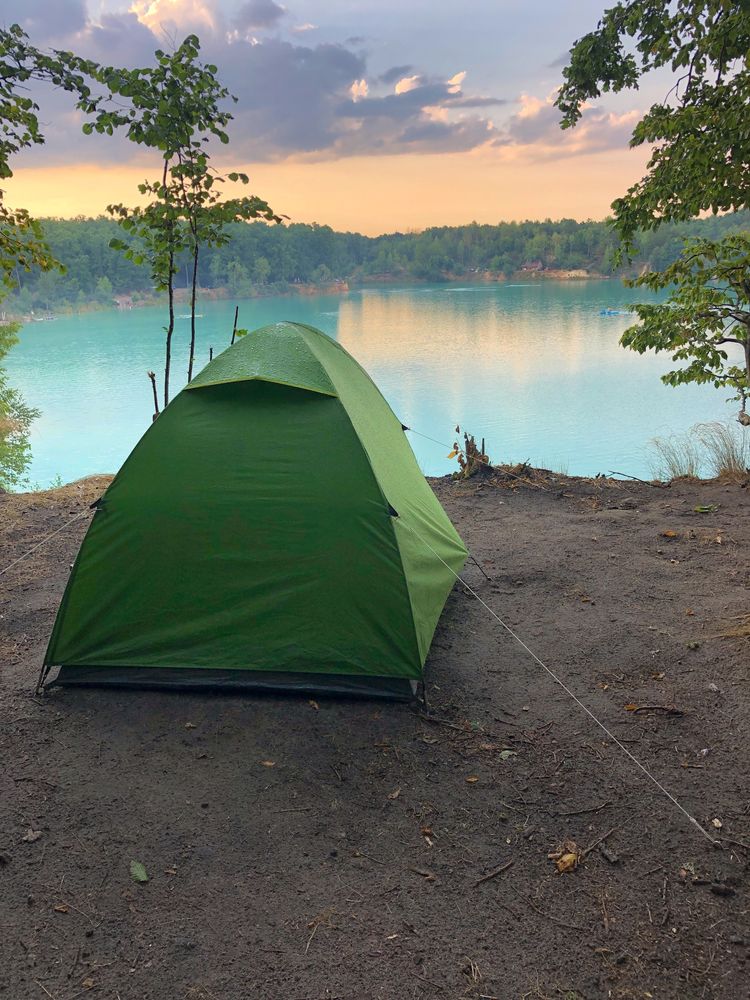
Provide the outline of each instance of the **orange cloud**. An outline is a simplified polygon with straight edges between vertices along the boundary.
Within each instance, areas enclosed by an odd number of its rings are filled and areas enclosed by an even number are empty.
[[[185,29],[196,30],[207,29],[213,32],[217,28],[216,18],[209,5],[201,0],[135,0],[129,9],[143,25],[155,32],[172,24]]]

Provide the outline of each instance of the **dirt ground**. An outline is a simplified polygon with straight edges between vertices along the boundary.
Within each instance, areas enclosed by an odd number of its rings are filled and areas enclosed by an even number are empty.
[[[106,1000],[421,1000],[545,998],[744,998],[750,995],[750,923],[748,907],[750,825],[749,694],[750,498],[747,486],[684,482],[660,489],[640,483],[564,479],[537,474],[528,482],[434,481],[435,490],[491,582],[470,562],[464,577],[722,845],[713,846],[463,587],[453,589],[426,668],[430,720],[406,705],[350,700],[54,689],[41,700],[32,695],[43,652],[88,513],[0,577],[0,995],[9,1000],[72,1000],[89,995]],[[42,494],[0,497],[0,569],[95,500],[107,481],[100,478]],[[561,875],[549,855],[562,848],[580,863]],[[141,885],[131,877],[131,861],[142,862],[150,879]]]

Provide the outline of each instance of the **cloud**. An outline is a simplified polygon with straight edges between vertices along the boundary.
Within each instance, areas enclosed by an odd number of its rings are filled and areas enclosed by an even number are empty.
[[[412,73],[415,68],[411,65],[405,65],[393,66],[378,77],[378,81],[384,84],[393,84]]]
[[[531,148],[536,156],[574,156],[627,147],[634,126],[640,116],[640,111],[634,110],[618,115],[595,106],[584,107],[582,117],[576,128],[562,131],[560,127],[560,112],[554,105],[556,91],[544,98],[523,94],[520,98],[520,110],[510,118],[506,133],[509,144],[518,148]]]
[[[207,31],[211,33],[216,31],[219,23],[218,16],[206,0],[134,0],[129,10],[140,22],[154,32],[162,31],[167,33],[193,31],[198,33]]]
[[[467,75],[467,71],[461,71],[453,75],[446,83],[451,93],[460,93],[462,85]]]
[[[566,66],[570,60],[570,51],[568,50],[546,65],[548,69],[557,69]]]
[[[83,28],[88,23],[85,0],[67,0],[63,2],[56,0],[4,0],[0,24],[6,26],[16,22],[39,43],[50,42],[63,38]]]
[[[222,57],[222,79],[239,100],[233,111],[236,119],[231,128],[232,139],[247,157],[265,159],[282,158],[289,155],[323,150],[334,145],[337,135],[335,108],[342,100],[353,105],[351,88],[355,81],[366,79],[366,67],[363,59],[340,46],[326,44],[302,46],[278,39],[268,39],[254,46],[240,40],[229,47]]]
[[[465,151],[493,144],[525,142],[521,130],[539,128],[541,121],[519,121],[514,127],[520,135],[509,138],[491,115],[506,103],[504,98],[474,93],[468,88],[466,70],[439,77],[412,63],[393,64],[378,75],[369,72],[367,52],[344,44],[307,41],[310,32],[294,32],[293,12],[276,0],[245,0],[228,20],[215,0],[129,0],[129,12],[93,15],[93,0],[87,15],[83,0],[3,0],[12,4],[34,24],[43,22],[65,39],[65,46],[93,59],[127,67],[152,65],[154,49],[165,46],[164,34],[177,44],[189,30],[200,33],[203,61],[217,64],[221,81],[238,99],[230,129],[231,146],[222,153],[222,159],[242,163],[424,153]],[[24,163],[76,162],[83,158],[98,162],[141,163],[150,156],[121,138],[83,138],[80,133],[81,120],[69,96],[40,90],[38,96],[49,144],[25,158]]]
[[[419,88],[421,77],[417,74],[400,79],[396,84],[394,90],[395,94],[399,95]]]
[[[350,90],[351,99],[355,102],[368,96],[369,89],[367,81],[364,79],[357,80],[351,85]]]
[[[475,107],[486,107],[507,105],[509,102],[506,98],[475,96],[464,96],[462,95],[451,101],[451,107],[457,108],[460,107],[468,108]]]
[[[495,135],[493,122],[470,112],[470,108],[502,103],[501,99],[476,97],[462,93],[458,76],[446,82],[427,79],[420,74],[400,75],[411,66],[394,67],[385,74],[391,83],[396,80],[395,92],[384,92],[382,78],[369,78],[365,56],[338,44],[305,45],[271,37],[252,45],[238,38],[216,61],[222,68],[222,79],[238,99],[231,134],[242,154],[251,160],[274,160],[287,158],[328,159],[350,156],[462,150],[487,143]]]
[[[233,20],[234,25],[239,31],[260,30],[276,27],[286,14],[285,8],[271,0],[248,0],[237,12]]]
[[[70,41],[70,47],[80,54],[103,63],[109,63],[127,67],[150,64],[153,60],[154,51],[162,41],[133,13],[105,14],[95,21],[90,21]]]

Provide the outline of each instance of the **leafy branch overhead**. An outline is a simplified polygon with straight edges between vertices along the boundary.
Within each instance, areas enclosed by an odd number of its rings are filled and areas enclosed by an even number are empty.
[[[750,424],[745,411],[750,389],[750,234],[733,234],[720,241],[694,240],[688,242],[683,256],[662,272],[647,272],[631,284],[655,290],[673,288],[667,303],[643,304],[635,307],[641,323],[628,329],[622,337],[623,345],[641,353],[651,349],[670,352],[677,367],[663,376],[663,382],[675,386],[692,382],[713,384],[716,388],[731,389],[742,406],[740,423]]]
[[[34,81],[42,81],[73,94],[81,101],[90,97],[89,76],[95,65],[68,52],[56,51],[45,53],[30,44],[27,35],[16,23],[0,31],[0,181],[13,177],[11,158],[23,150],[45,143],[38,116],[39,108],[27,92],[27,86]],[[41,227],[24,208],[12,209],[5,203],[4,192],[0,189],[0,281],[7,289],[14,286],[13,275],[17,268],[27,271],[37,267],[44,271],[62,268],[52,255],[45,241]]]
[[[750,160],[750,130],[747,125],[750,96],[750,5],[744,0],[682,0],[678,5],[665,0],[633,0],[617,3],[605,13],[596,29],[574,44],[556,104],[562,113],[563,128],[574,126],[581,116],[584,103],[605,93],[637,89],[642,76],[664,68],[673,72],[673,85],[660,102],[654,103],[635,128],[630,145],[653,144],[646,176],[613,204],[615,224],[623,240],[630,241],[640,229],[653,229],[666,220],[688,220],[703,211],[737,210],[748,206],[750,192],[747,171]]]
[[[685,221],[709,210],[714,213],[746,209],[750,203],[750,7],[749,0],[628,0],[606,10],[596,29],[574,43],[557,101],[564,128],[575,126],[581,117],[584,103],[605,93],[637,89],[641,78],[654,70],[671,70],[673,84],[661,101],[652,105],[634,129],[630,146],[650,145],[650,158],[645,176],[613,203],[613,225],[621,240],[621,254],[632,255],[639,232],[655,229],[666,222]],[[742,233],[716,241],[687,241],[682,258],[661,272],[645,272],[631,284],[656,290],[669,289],[667,302],[636,307],[640,323],[626,331],[621,343],[641,353],[648,349],[668,352],[679,366],[662,377],[668,385],[702,382],[732,389],[741,403],[739,422],[750,425],[746,404],[750,389],[750,240]]]

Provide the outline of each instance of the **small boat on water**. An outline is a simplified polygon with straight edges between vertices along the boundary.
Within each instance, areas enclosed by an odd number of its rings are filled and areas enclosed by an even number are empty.
[[[633,315],[632,310],[618,309],[608,307],[600,310],[599,315],[606,316],[610,316]]]

